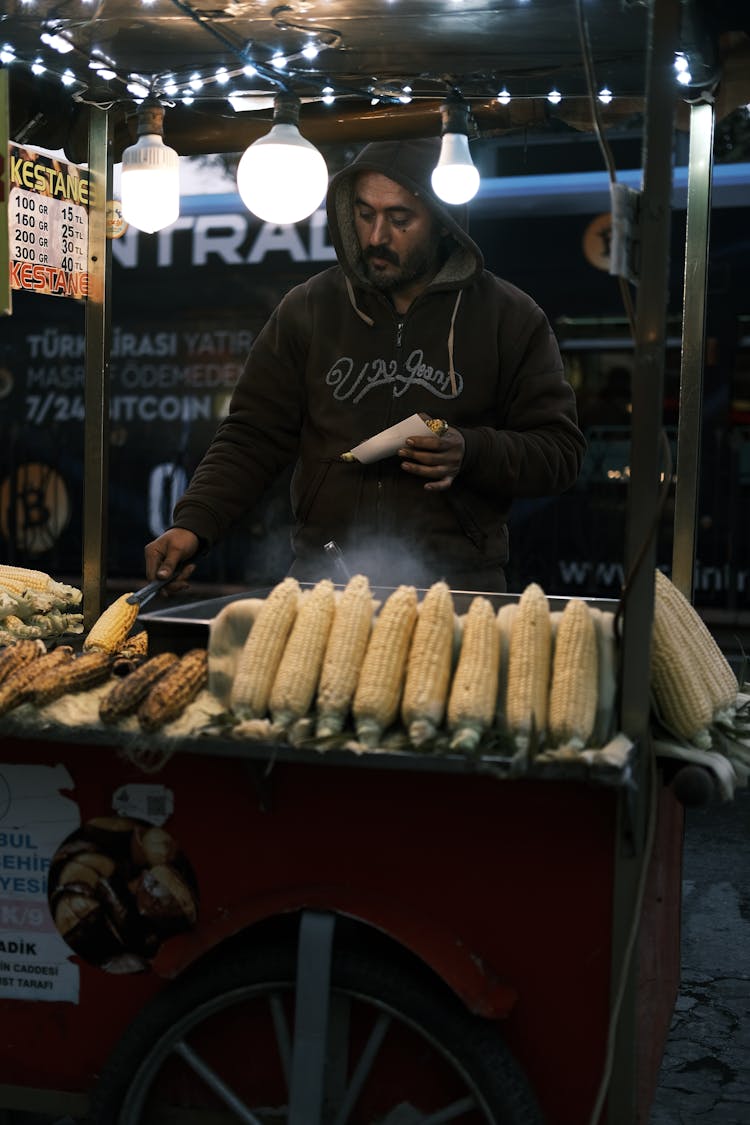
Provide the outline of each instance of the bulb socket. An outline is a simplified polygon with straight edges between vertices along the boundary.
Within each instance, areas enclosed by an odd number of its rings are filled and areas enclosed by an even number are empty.
[[[281,124],[299,126],[300,108],[301,104],[298,96],[293,91],[285,90],[276,94],[274,102],[274,108],[272,124],[277,125]]]

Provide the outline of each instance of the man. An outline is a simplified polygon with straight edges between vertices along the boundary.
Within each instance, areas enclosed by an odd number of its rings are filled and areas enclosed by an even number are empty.
[[[484,269],[482,255],[460,221],[462,213],[441,203],[430,189],[430,176],[439,156],[439,139],[372,143],[331,181],[327,197],[328,225],[339,263],[290,290],[255,340],[225,417],[174,513],[174,526],[145,547],[148,577],[168,577],[176,567],[217,542],[291,462],[295,464],[291,487],[294,560],[290,572],[304,582],[335,574],[323,546],[334,540],[350,572],[366,573],[374,585],[429,584],[442,577],[454,588],[503,592],[508,554],[507,518],[513,498],[558,494],[575,483],[586,444],[577,425],[574,393],[564,377],[559,350],[545,315],[527,295]],[[367,438],[417,413],[447,421],[445,433],[409,437],[397,454],[368,465],[340,457]],[[188,563],[170,589],[182,589],[194,566]]]

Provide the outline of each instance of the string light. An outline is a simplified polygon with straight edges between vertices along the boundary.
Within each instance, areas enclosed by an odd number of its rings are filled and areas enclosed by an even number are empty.
[[[300,134],[298,127],[300,102],[296,94],[286,91],[276,95],[271,131],[250,145],[241,158],[237,170],[238,191],[246,207],[263,221],[283,225],[298,222],[313,213],[323,200],[328,184],[328,172],[324,158],[318,150]]]
[[[505,105],[509,104],[511,100],[511,96],[506,87],[502,87],[504,88],[499,92],[497,96],[497,100],[501,105]]]
[[[131,225],[147,233],[152,233],[173,223],[179,217],[179,157],[175,150],[165,145],[163,139],[164,109],[157,99],[150,97],[139,105],[138,114],[137,143],[124,150],[122,157],[121,189],[123,218]]]
[[[605,86],[600,91],[598,95],[599,101],[604,104],[610,104],[613,98],[612,92],[609,88]]]
[[[442,138],[440,156],[431,178],[432,187],[438,197],[449,204],[462,204],[468,202],[477,192],[480,180],[479,172],[474,165],[469,151],[468,138],[469,107],[460,95],[453,91],[441,106],[442,124]]]
[[[555,105],[559,104],[562,100],[562,96],[559,91],[554,87],[547,95],[547,99],[550,103]]]

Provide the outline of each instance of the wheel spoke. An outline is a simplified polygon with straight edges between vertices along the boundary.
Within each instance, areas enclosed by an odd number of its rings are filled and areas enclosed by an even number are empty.
[[[232,1090],[188,1045],[183,1039],[174,1044],[173,1049],[174,1053],[180,1056],[187,1064],[237,1117],[245,1125],[264,1125],[261,1121],[243,1104]]]
[[[420,1125],[444,1125],[444,1123],[452,1121],[462,1116],[469,1111],[476,1108],[476,1104],[475,1099],[470,1096],[467,1096],[462,1098],[441,1110],[436,1111],[421,1119]]]
[[[390,1025],[391,1017],[386,1013],[381,1013],[375,1023],[356,1066],[343,1102],[334,1120],[334,1125],[345,1125],[357,1101]]]
[[[269,1006],[284,1077],[288,1088],[291,1056],[291,1038],[280,994],[275,992],[269,995]]]

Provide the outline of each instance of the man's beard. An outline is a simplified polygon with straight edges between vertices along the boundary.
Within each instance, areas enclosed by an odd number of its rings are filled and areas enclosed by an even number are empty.
[[[363,265],[368,278],[375,288],[386,293],[397,292],[423,279],[429,282],[439,269],[439,262],[436,244],[432,242],[425,246],[415,248],[402,257],[387,247],[366,247],[362,252]],[[370,259],[380,258],[397,268],[386,273],[372,266]]]

